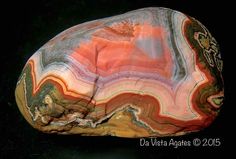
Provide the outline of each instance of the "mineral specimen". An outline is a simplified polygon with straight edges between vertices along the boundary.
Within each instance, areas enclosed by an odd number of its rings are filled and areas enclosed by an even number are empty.
[[[39,49],[27,62],[18,80],[15,95],[18,106],[25,119],[35,128],[47,133],[93,135],[109,135],[123,137],[140,137],[181,135],[200,130],[210,125],[219,112],[223,99],[222,62],[217,42],[203,25],[193,18],[176,11],[164,8],[144,8],[113,17],[96,20],[77,25],[59,34]]]

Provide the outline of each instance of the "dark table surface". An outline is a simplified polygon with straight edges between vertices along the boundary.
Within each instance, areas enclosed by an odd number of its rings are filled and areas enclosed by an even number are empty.
[[[229,43],[233,28],[231,24],[232,19],[230,11],[234,11],[227,7],[231,5],[223,2],[212,2],[212,4],[206,4],[205,1],[169,1],[159,0],[154,1],[146,0],[127,1],[123,0],[116,1],[108,0],[101,0],[97,1],[87,0],[78,1],[74,0],[43,0],[30,2],[18,1],[20,2],[9,1],[5,4],[1,4],[2,10],[1,24],[4,28],[1,32],[3,41],[2,45],[1,54],[0,105],[0,158],[32,158],[36,159],[41,158],[57,159],[104,158],[165,158],[205,158],[206,155],[215,156],[222,154],[226,154],[226,151],[230,146],[234,139],[231,127],[235,125],[233,120],[234,116],[231,115],[233,106],[231,101],[233,101],[232,95],[233,89],[230,84],[233,80],[229,74],[233,68],[230,62],[233,51],[229,49]],[[219,139],[221,144],[218,146],[202,146],[196,147],[192,146],[175,148],[170,146],[140,146],[140,139],[131,139],[112,137],[82,137],[77,135],[69,136],[65,136],[44,134],[35,130],[24,120],[17,107],[15,101],[14,92],[17,79],[24,65],[29,57],[44,44],[53,37],[62,31],[74,25],[84,22],[96,19],[120,14],[125,12],[144,7],[165,7],[177,10],[196,18],[206,26],[219,43],[225,64],[224,68],[226,99],[219,116],[211,126],[200,132],[180,137],[161,138],[157,138],[158,141],[168,141],[172,139],[176,141],[192,141],[196,138],[203,140],[209,140]]]

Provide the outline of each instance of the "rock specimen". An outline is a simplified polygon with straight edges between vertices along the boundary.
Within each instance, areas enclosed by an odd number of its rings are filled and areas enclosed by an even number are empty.
[[[140,137],[181,135],[207,127],[216,117],[223,100],[222,62],[217,43],[205,27],[196,20],[179,12],[163,8],[144,8],[113,17],[101,19],[77,25],[59,34],[39,49],[27,62],[19,78],[15,93],[18,106],[25,119],[35,128],[47,133],[94,135],[108,135],[124,137]]]

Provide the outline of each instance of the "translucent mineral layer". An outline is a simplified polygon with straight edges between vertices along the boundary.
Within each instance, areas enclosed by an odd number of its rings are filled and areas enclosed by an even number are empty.
[[[205,27],[196,20],[179,12],[164,8],[144,8],[116,16],[92,21],[77,25],[62,32],[39,49],[27,62],[18,80],[15,93],[18,106],[25,119],[35,128],[47,133],[94,135],[108,135],[124,137],[140,137],[181,135],[207,127],[216,117],[223,100],[222,62],[217,43]]]

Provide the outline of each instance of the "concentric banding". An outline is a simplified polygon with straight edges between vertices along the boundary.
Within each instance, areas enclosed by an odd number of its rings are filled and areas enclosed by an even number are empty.
[[[124,137],[160,136],[177,135],[199,130],[209,125],[217,115],[223,99],[223,84],[221,72],[223,65],[217,43],[205,27],[196,20],[179,12],[163,8],[144,8],[113,17],[93,21],[77,25],[59,34],[39,49],[27,62],[17,84],[16,93],[16,98],[19,108],[29,123],[34,127],[45,132],[55,132],[65,134],[104,135],[112,135]]]

